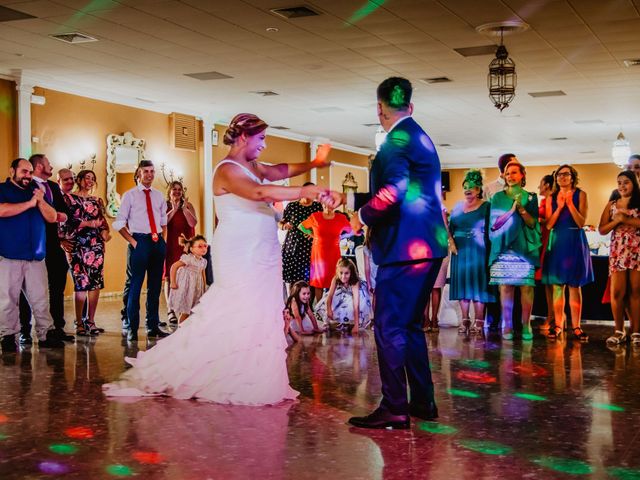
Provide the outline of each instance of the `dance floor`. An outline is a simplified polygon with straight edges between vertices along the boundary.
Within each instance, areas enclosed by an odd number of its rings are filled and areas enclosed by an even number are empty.
[[[373,431],[350,428],[345,422],[352,414],[364,414],[376,406],[380,387],[372,331],[356,336],[309,336],[289,350],[288,362],[292,386],[301,392],[300,402],[271,407],[236,407],[170,399],[108,400],[101,394],[101,385],[117,377],[124,368],[123,356],[136,353],[122,342],[118,322],[119,300],[102,300],[98,322],[109,331],[98,338],[84,339],[61,350],[41,350],[31,346],[16,354],[4,354],[0,366],[0,479],[72,478],[97,479],[134,476],[145,479],[448,479],[591,478],[640,479],[640,349],[627,347],[610,350],[603,344],[610,328],[587,326],[592,338],[588,345],[569,340],[552,342],[537,336],[533,342],[503,342],[498,338],[464,340],[453,328],[427,335],[440,415],[438,422],[414,422],[410,431]],[[148,348],[142,335],[138,348]]]

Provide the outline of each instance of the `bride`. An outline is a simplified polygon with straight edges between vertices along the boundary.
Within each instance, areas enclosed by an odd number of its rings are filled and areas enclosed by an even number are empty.
[[[123,374],[118,381],[102,386],[107,396],[146,396],[165,395],[183,399],[195,398],[219,403],[249,405],[266,405],[297,398],[298,393],[290,387],[286,365],[286,340],[283,334],[281,256],[275,217],[269,202],[323,197],[325,190],[314,185],[291,187],[271,185],[266,183],[299,175],[313,169],[327,166],[330,145],[321,145],[313,162],[301,164],[281,164],[270,166],[259,163],[257,159],[264,148],[267,124],[255,115],[245,113],[234,116],[224,136],[224,143],[231,146],[229,153],[215,168],[213,186],[216,211],[219,221],[213,240],[212,251],[215,283],[202,297],[190,316],[177,331],[134,359],[125,359],[134,367]]]

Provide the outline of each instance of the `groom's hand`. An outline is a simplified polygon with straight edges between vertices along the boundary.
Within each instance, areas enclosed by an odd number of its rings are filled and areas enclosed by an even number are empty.
[[[323,195],[321,200],[320,200],[323,204],[332,209],[335,209],[342,205],[346,203],[346,195],[342,193],[335,191],[327,190]]]

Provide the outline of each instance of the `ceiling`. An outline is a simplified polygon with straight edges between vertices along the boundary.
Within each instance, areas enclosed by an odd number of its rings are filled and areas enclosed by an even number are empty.
[[[300,0],[0,0],[1,5],[37,18],[0,22],[0,74],[30,77],[37,85],[159,111],[193,113],[223,123],[242,110],[257,113],[273,126],[288,127],[295,134],[324,137],[349,145],[373,148],[375,125],[375,86],[387,76],[404,75],[414,83],[415,116],[438,146],[442,163],[448,167],[494,165],[499,154],[512,150],[527,164],[610,162],[611,145],[620,130],[640,150],[640,66],[625,67],[624,59],[640,59],[640,0]],[[518,75],[517,95],[510,107],[500,113],[488,98],[486,78],[491,55],[464,57],[453,49],[499,43],[499,39],[479,34],[474,28],[484,23],[519,19],[531,26],[526,32],[504,38]],[[269,9],[305,4],[322,13],[317,16],[284,20]],[[95,43],[65,44],[47,35],[79,31],[99,39]],[[201,81],[184,74],[217,71],[233,78]],[[567,95],[535,98],[528,93],[561,90]],[[445,76],[453,81],[428,85],[419,79]],[[251,92],[271,90],[279,95],[263,96]]]

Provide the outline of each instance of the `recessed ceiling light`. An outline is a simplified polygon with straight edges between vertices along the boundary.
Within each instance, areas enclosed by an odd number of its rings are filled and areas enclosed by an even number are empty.
[[[548,97],[557,96],[564,96],[567,94],[566,93],[560,90],[556,90],[558,91],[547,91],[533,92],[529,92],[528,95],[534,98]]]
[[[266,30],[266,32],[273,33],[275,33],[279,32],[279,28],[275,27],[267,27]]]
[[[307,17],[312,16],[317,16],[321,14],[319,12],[306,5],[300,5],[298,6],[289,7],[283,8],[276,8],[270,9],[270,13],[271,12],[281,17],[288,19]]]

